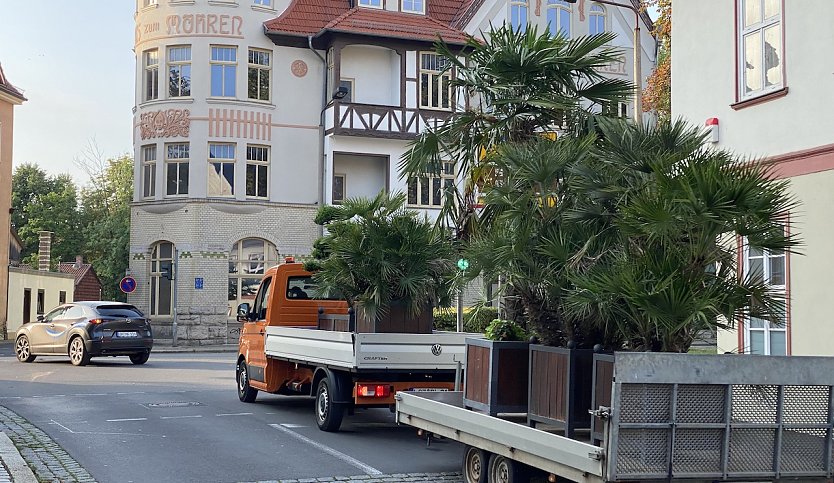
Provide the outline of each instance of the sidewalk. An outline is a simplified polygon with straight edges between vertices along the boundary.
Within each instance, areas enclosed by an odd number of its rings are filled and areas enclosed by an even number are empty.
[[[170,339],[164,340],[155,340],[152,353],[214,353],[237,352],[238,348],[238,344],[198,345],[199,346],[184,345],[181,343],[174,347]]]

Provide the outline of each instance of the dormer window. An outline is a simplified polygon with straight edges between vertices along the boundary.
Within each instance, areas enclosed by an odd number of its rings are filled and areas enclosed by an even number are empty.
[[[425,14],[425,0],[401,0],[401,12],[412,13]]]
[[[382,9],[383,7],[383,0],[359,0],[357,5],[361,6]]]

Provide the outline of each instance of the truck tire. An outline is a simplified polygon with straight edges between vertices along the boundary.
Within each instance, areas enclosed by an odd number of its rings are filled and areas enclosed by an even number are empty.
[[[488,483],[517,483],[522,482],[520,468],[520,464],[510,459],[503,456],[494,454],[490,459],[488,477]]]
[[[464,452],[463,459],[463,466],[462,470],[464,483],[487,483],[489,459],[489,453],[481,449],[467,445]]]
[[[237,391],[239,400],[246,403],[250,403],[254,402],[257,396],[258,390],[253,388],[249,384],[249,375],[248,368],[244,360],[240,360],[237,365],[236,372]]]
[[[337,432],[340,426],[344,415],[344,405],[333,403],[333,397],[332,384],[329,378],[325,377],[319,382],[316,394],[315,406],[316,422],[320,430],[330,432]]]

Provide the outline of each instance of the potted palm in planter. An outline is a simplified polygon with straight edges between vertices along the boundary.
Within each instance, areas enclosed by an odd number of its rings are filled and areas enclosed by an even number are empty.
[[[305,268],[313,273],[321,296],[344,298],[356,310],[356,331],[361,332],[385,332],[428,333],[432,331],[432,306],[439,305],[448,306],[454,287],[454,265],[452,244],[442,231],[413,211],[405,209],[405,195],[381,193],[372,199],[357,198],[345,200],[340,206],[327,206],[320,208],[315,221],[326,229],[326,234],[315,242],[311,260],[305,263]]]
[[[464,393],[464,407],[483,411],[491,415],[502,413],[523,413],[527,411],[527,398],[526,377],[518,377],[527,373],[529,360],[527,334],[517,323],[507,320],[495,319],[487,327],[484,334],[485,338],[467,338]]]

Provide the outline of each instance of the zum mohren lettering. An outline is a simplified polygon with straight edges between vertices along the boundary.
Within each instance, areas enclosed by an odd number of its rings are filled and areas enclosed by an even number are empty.
[[[217,35],[242,36],[243,17],[238,16],[207,14],[188,14],[186,15],[170,15],[166,17],[167,35],[198,34],[212,34]]]

